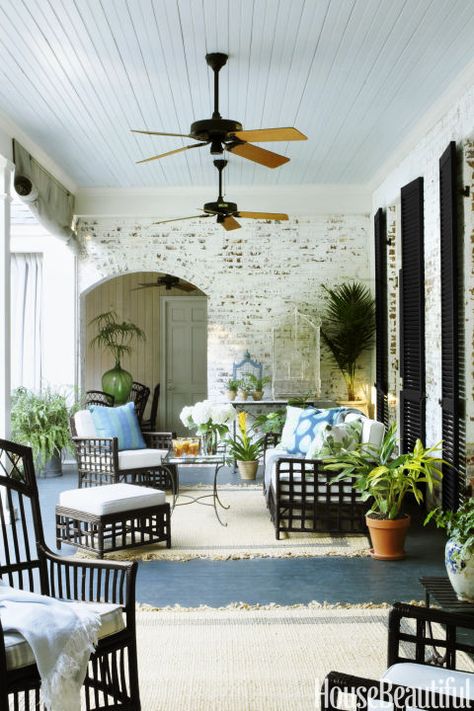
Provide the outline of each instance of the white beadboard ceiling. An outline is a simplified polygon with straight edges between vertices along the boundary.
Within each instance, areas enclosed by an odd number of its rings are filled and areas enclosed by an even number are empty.
[[[274,171],[230,155],[226,183],[246,185],[294,185],[308,183],[367,183],[421,117],[474,58],[474,0],[0,0],[0,111],[48,154],[81,187],[175,186],[208,185],[215,181],[212,159],[206,147],[137,167],[135,161],[185,144],[179,139],[131,135],[130,128],[187,133],[192,122],[212,114],[212,76],[203,55],[217,50],[231,55],[228,64],[221,72],[221,115],[241,122],[245,128],[296,126],[310,138],[307,142],[260,144],[292,157],[290,162]]]

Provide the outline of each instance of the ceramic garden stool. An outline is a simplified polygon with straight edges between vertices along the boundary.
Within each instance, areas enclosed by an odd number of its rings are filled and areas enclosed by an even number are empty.
[[[99,487],[69,490],[60,493],[59,503],[56,507],[56,541],[58,549],[64,543],[95,553],[101,558],[107,552],[164,542],[167,548],[171,547],[170,505],[165,501],[165,492],[155,489],[124,483],[117,483]]]

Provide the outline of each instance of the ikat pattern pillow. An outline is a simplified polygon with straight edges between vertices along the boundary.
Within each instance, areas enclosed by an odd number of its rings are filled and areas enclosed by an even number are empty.
[[[361,441],[363,423],[359,420],[333,425],[327,423],[319,431],[306,453],[306,459],[322,459],[340,454],[343,450],[352,452]]]

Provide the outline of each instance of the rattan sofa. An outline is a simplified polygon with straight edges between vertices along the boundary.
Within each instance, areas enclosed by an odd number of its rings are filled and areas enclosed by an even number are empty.
[[[90,661],[84,684],[85,704],[87,711],[94,709],[130,711],[140,711],[140,702],[137,663],[135,617],[135,586],[137,563],[112,561],[83,560],[58,556],[46,547],[43,531],[34,466],[30,448],[0,439],[0,487],[2,494],[0,501],[0,577],[6,585],[64,600],[83,601],[94,605],[105,621],[105,615],[109,616],[108,624],[113,621],[113,626],[99,634],[99,643]],[[0,711],[23,709],[27,711],[40,711],[40,677],[29,647],[24,638],[16,639],[13,632],[5,633],[0,623]],[[9,524],[9,511],[16,511],[16,519],[13,514]]]
[[[367,504],[361,500],[351,481],[334,482],[338,472],[325,471],[322,460],[304,458],[290,455],[278,445],[275,434],[266,436],[264,484],[264,490],[277,541],[282,533],[300,532],[325,532],[341,534],[367,532],[365,521]],[[362,442],[378,446],[383,438],[384,425],[363,416]]]
[[[474,709],[474,676],[473,669],[474,647],[474,616],[403,604],[397,602],[389,613],[388,647],[388,668],[381,680],[357,677],[350,674],[333,671],[326,677],[321,689],[321,711],[339,711],[341,696],[349,694],[358,701],[349,708],[366,709],[380,709],[382,701],[384,709],[437,709]],[[471,693],[464,699],[460,694],[460,688]],[[451,688],[451,696],[446,695],[447,688]]]

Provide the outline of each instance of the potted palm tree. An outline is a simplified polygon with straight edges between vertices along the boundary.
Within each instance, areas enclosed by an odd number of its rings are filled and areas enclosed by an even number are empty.
[[[132,385],[133,379],[132,375],[121,367],[121,360],[124,355],[131,353],[131,343],[135,340],[145,340],[145,335],[142,329],[129,321],[120,321],[115,311],[110,311],[100,314],[89,323],[97,327],[97,333],[90,342],[90,347],[98,346],[106,349],[112,354],[115,364],[113,368],[105,372],[102,376],[102,387],[103,391],[113,396],[115,404],[122,404],[128,401]]]
[[[356,371],[358,360],[364,352],[372,346],[375,332],[375,305],[374,300],[368,288],[360,283],[354,282],[342,284],[333,289],[324,286],[327,296],[326,312],[322,319],[321,335],[344,378],[347,389],[347,400],[353,402],[356,398]]]
[[[367,513],[366,520],[372,543],[371,556],[381,560],[397,560],[405,557],[404,545],[407,531],[410,524],[410,516],[403,511],[404,498],[410,493],[418,504],[422,504],[424,498],[423,489],[425,485],[430,495],[439,486],[442,474],[439,467],[444,461],[433,455],[439,450],[440,444],[426,449],[418,439],[412,452],[396,455],[397,441],[395,424],[387,430],[379,449],[367,444],[359,444],[354,451],[347,451],[326,459],[325,469],[339,472],[334,481],[351,480],[363,501],[370,501],[370,508]]]
[[[249,480],[255,479],[258,467],[258,460],[264,445],[264,437],[253,438],[247,427],[247,413],[241,411],[238,416],[238,428],[239,432],[233,438],[229,436],[226,440],[227,450],[232,459],[236,461],[239,472],[242,479]]]
[[[61,459],[61,453],[63,449],[71,449],[72,444],[69,427],[69,417],[71,413],[66,400],[66,396],[51,389],[47,389],[38,394],[21,387],[15,390],[12,397],[11,419],[12,437],[17,442],[31,447],[39,470],[39,476],[46,477],[53,477],[60,476],[62,472]]]

